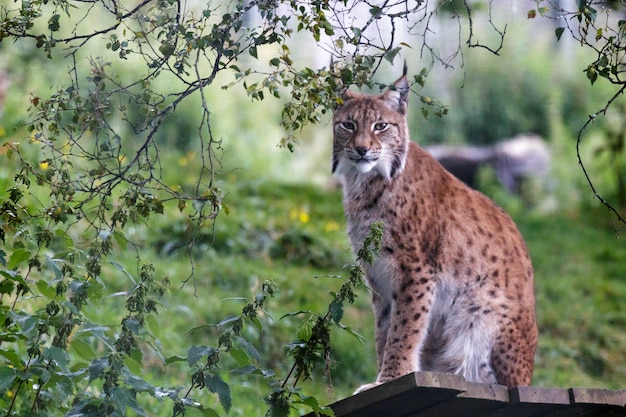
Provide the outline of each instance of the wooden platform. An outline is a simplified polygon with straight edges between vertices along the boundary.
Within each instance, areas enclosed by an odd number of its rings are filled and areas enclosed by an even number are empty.
[[[532,387],[520,387],[509,389],[504,386],[466,382],[461,376],[449,374],[418,372],[406,376],[342,400],[330,405],[337,417],[479,417],[527,417],[536,416],[583,417],[626,416],[626,390],[587,389],[577,388],[564,389]]]

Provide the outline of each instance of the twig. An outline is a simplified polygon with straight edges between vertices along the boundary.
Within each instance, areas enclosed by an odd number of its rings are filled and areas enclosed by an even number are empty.
[[[589,186],[593,192],[593,196],[599,200],[609,211],[611,213],[615,215],[618,222],[626,225],[626,219],[604,198],[598,193],[592,181],[582,160],[580,152],[580,147],[582,140],[582,135],[589,125],[593,123],[599,115],[605,115],[608,109],[618,97],[626,91],[626,83],[609,99],[604,107],[595,113],[589,116],[589,118],[579,131],[578,133],[576,145],[576,153],[579,164],[587,181]],[[617,229],[614,225],[615,232],[619,230]]]

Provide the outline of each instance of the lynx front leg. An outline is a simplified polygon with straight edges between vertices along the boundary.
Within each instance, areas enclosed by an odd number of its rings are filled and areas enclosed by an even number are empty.
[[[391,303],[378,293],[374,291],[372,297],[373,306],[375,321],[375,333],[376,343],[377,363],[379,372],[379,376],[382,369],[385,349],[390,323]],[[356,390],[354,394],[370,389],[381,384],[378,382],[363,385]]]
[[[378,377],[377,382],[382,383],[395,379],[409,373],[420,370],[420,352],[428,330],[428,325],[431,306],[434,298],[433,293],[433,288],[429,279],[410,276],[404,276],[398,288],[394,290],[389,329],[387,336],[383,361]]]

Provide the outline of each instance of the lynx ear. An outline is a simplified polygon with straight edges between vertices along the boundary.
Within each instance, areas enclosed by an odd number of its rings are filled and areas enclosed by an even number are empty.
[[[406,62],[403,69],[403,75],[383,94],[382,98],[386,103],[390,107],[402,114],[406,114],[408,103],[408,96],[410,91],[410,87],[406,76],[407,74]]]
[[[343,100],[346,101],[350,100],[356,97],[359,94],[355,93],[347,88],[345,88],[342,95]]]

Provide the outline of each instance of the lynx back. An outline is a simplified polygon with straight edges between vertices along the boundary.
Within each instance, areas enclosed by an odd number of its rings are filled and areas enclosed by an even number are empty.
[[[536,325],[533,268],[524,240],[509,216],[485,196],[469,188],[450,174],[432,157],[409,138],[406,118],[409,88],[405,74],[381,95],[362,95],[347,90],[333,117],[334,136],[332,159],[332,170],[342,181],[347,229],[355,254],[373,222],[383,221],[385,228],[381,249],[373,265],[366,265],[366,279],[371,290],[375,320],[378,375],[375,383],[362,386],[357,392],[415,371],[434,371],[461,374],[469,381],[495,383],[511,386],[530,385],[538,334]]]

